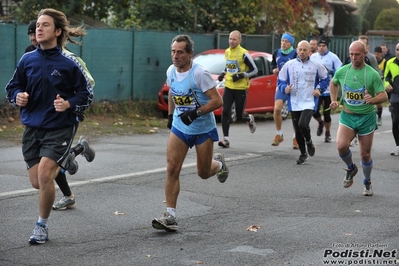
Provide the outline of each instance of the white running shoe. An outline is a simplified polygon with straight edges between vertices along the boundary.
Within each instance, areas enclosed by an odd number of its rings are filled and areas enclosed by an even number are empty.
[[[392,151],[391,151],[390,155],[395,156],[399,156],[399,148],[397,147]]]
[[[247,123],[249,127],[251,133],[254,133],[256,130],[256,125],[255,120],[253,115],[249,114],[249,117],[250,121],[248,122]]]

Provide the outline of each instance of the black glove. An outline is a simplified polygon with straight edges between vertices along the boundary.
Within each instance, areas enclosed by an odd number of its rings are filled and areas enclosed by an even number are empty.
[[[79,121],[79,122],[83,122],[85,118],[85,117],[84,113],[77,113],[76,115]]]
[[[168,119],[167,126],[170,130],[171,129],[173,120],[173,114],[169,114],[171,115],[168,115]]]
[[[218,77],[218,81],[222,81],[224,79],[225,73],[221,73]]]
[[[185,112],[180,114],[179,117],[181,117],[182,122],[188,126],[189,125],[198,117],[196,110],[190,110],[192,111]]]
[[[240,79],[241,79],[245,77],[244,73],[238,73],[240,74],[235,74],[232,76],[233,82],[235,82],[239,80]]]

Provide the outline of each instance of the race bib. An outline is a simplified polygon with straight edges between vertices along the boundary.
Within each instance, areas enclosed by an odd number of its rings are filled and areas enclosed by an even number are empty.
[[[343,98],[345,102],[349,105],[360,105],[365,103],[364,97],[365,95],[365,87],[363,87],[359,89],[353,89],[345,85],[343,91]]]

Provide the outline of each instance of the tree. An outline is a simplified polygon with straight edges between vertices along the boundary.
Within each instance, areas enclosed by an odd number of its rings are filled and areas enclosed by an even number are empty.
[[[399,3],[395,0],[372,0],[368,6],[364,16],[364,20],[365,20],[369,23],[363,23],[363,25],[369,25],[370,28],[363,28],[363,32],[365,32],[370,29],[374,29],[374,24],[376,19],[380,12],[384,9],[395,8],[399,8]]]
[[[117,1],[105,0],[49,0],[45,1],[37,0],[15,0],[17,7],[13,9],[14,14],[19,22],[27,23],[34,18],[41,9],[53,6],[62,11],[69,17],[75,14],[82,14],[107,23],[112,27],[129,29],[133,27],[137,28],[172,31],[179,29],[186,32],[211,32],[215,30],[228,31],[237,30],[247,34],[276,32],[280,34],[286,31],[294,33],[297,38],[304,38],[312,34],[318,33],[313,12],[313,7],[315,0],[285,0],[281,1],[269,0],[237,0],[233,1],[223,0],[124,0]],[[332,12],[326,0],[317,0],[327,16]]]
[[[212,32],[215,30],[227,31],[238,30],[246,34],[256,33],[257,25],[260,23],[262,11],[259,7],[261,4],[261,0],[254,0],[250,1],[244,0],[229,1],[225,0],[191,0],[194,6],[194,17],[196,18],[193,24],[196,24],[195,32]]]
[[[399,9],[397,8],[391,8],[389,9],[385,9],[381,11],[377,17],[375,22],[374,25],[374,29],[377,30],[396,30],[398,29],[399,21]]]
[[[107,0],[98,0],[94,1],[86,0],[72,0],[68,1],[60,0],[49,0],[45,1],[37,0],[14,0],[16,6],[13,6],[10,8],[12,13],[17,21],[18,22],[27,23],[31,20],[37,18],[37,15],[40,10],[51,7],[56,7],[57,10],[60,10],[65,13],[68,18],[74,14],[82,14],[98,20],[102,19],[106,19],[109,14],[110,5]],[[131,2],[127,0],[122,0],[117,2],[120,3],[111,6],[126,6],[126,2]]]
[[[328,21],[326,25],[323,25],[323,29],[326,34],[330,33],[329,24],[332,9],[327,0],[286,0],[282,1],[268,0],[262,0],[262,7],[266,14],[265,28],[264,32],[275,32],[280,34],[286,31],[292,32],[297,38],[305,38],[310,35],[318,35],[319,33],[318,27],[314,13],[314,4],[317,3],[321,8],[324,13],[324,15],[328,17]]]
[[[362,25],[361,27],[362,20],[360,15],[358,14],[350,14],[348,15],[343,7],[337,6],[334,11],[335,15],[335,20],[333,32],[334,35],[351,35],[358,36],[361,31]]]

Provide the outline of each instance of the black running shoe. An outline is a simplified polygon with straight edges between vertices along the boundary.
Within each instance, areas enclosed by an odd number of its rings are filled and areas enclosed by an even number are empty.
[[[308,157],[309,156],[305,153],[306,154],[302,154],[298,157],[300,158],[295,162],[299,165],[304,164]]]
[[[310,142],[305,145],[307,145],[307,149],[309,156],[314,156],[315,152],[315,148],[311,140]]]
[[[323,133],[325,122],[323,121],[320,123],[319,124],[317,130],[317,136],[321,136]]]

